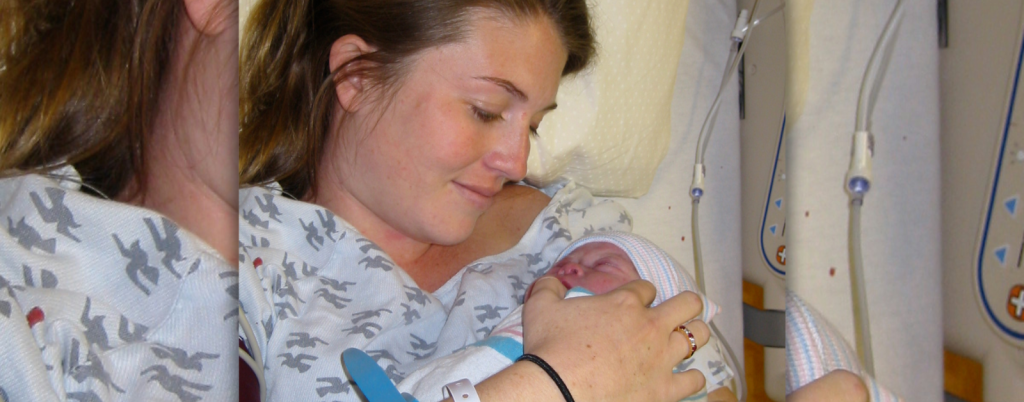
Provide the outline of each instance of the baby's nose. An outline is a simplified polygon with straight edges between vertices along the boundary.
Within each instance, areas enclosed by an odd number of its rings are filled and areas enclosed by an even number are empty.
[[[564,276],[583,276],[584,271],[578,264],[572,263],[567,263],[558,271],[559,275]]]

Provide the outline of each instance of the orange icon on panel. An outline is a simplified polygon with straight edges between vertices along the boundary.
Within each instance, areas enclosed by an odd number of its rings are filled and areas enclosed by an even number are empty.
[[[776,261],[782,265],[786,265],[786,247],[787,246],[783,245],[777,249],[776,257]]]
[[[1012,318],[1019,321],[1024,321],[1024,285],[1017,284],[1010,290],[1008,298],[1007,307],[1009,313]]]

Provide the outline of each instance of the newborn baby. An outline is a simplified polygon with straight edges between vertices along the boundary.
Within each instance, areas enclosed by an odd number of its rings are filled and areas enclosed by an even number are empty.
[[[684,291],[698,292],[696,284],[670,256],[642,237],[625,232],[604,232],[583,237],[569,245],[545,275],[557,278],[568,290],[566,298],[606,293],[633,280],[643,279],[655,284],[657,294],[652,307]],[[495,327],[487,338],[445,357],[439,358],[409,375],[399,386],[399,391],[410,393],[420,401],[440,400],[443,385],[465,378],[476,384],[511,364],[523,354],[522,335],[522,305]],[[708,393],[720,388],[734,375],[728,367],[715,339],[711,338],[708,343],[679,365],[676,370],[698,369],[705,375]],[[708,323],[720,308],[701,295],[704,308],[698,319]],[[525,292],[528,300],[533,285]],[[689,397],[687,401],[704,399]]]

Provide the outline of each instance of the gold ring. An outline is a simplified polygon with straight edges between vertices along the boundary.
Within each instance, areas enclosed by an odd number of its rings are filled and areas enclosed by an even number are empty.
[[[690,349],[690,353],[683,359],[688,359],[693,356],[697,349],[697,345],[695,337],[691,331],[684,325],[680,325],[673,331],[679,332],[687,337],[690,343],[691,348]]]

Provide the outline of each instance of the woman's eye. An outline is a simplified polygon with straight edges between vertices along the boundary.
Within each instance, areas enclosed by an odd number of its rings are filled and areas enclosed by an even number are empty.
[[[480,121],[485,122],[490,122],[498,120],[502,118],[500,114],[492,113],[475,106],[473,106],[472,109],[474,114]]]

